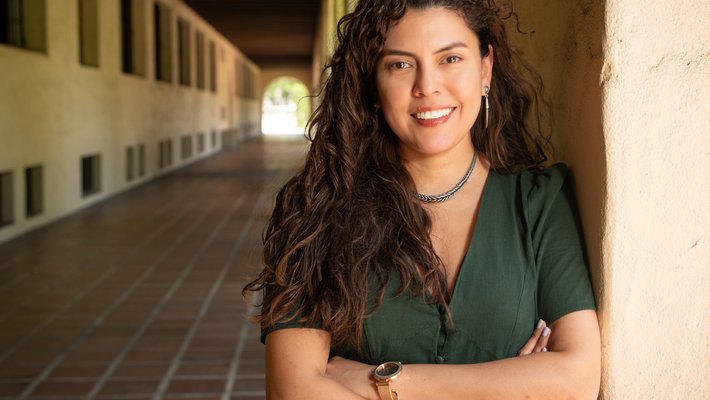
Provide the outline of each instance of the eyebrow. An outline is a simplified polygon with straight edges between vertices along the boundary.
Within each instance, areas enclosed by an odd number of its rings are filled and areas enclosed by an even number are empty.
[[[384,49],[381,56],[397,55],[404,56],[408,56],[414,58],[417,56],[413,53],[402,50],[392,49]],[[448,45],[434,52],[436,54],[460,47],[468,48],[469,46],[463,42],[455,42]]]

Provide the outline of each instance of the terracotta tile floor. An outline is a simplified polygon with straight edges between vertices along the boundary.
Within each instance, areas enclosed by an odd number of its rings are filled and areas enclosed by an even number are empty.
[[[250,311],[241,298],[242,285],[260,268],[261,232],[271,210],[273,193],[300,164],[307,145],[302,139],[262,138],[244,142],[237,149],[227,150],[0,246],[0,399],[264,399],[263,347],[258,340],[258,328],[245,321]]]

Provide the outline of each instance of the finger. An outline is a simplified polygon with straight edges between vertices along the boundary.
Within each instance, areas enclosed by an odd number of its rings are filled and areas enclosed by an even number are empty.
[[[539,339],[542,335],[544,328],[546,328],[546,323],[542,319],[538,321],[535,329],[532,334],[530,338],[520,350],[517,355],[522,356],[527,355],[532,353]]]
[[[546,349],[551,333],[551,329],[549,327],[545,327],[542,331],[540,336],[536,343],[532,352],[534,353],[539,352],[543,352],[543,349]]]

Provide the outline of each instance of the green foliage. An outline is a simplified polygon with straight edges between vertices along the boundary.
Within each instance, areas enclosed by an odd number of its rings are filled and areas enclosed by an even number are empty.
[[[302,82],[294,78],[288,77],[282,77],[274,80],[267,88],[265,94],[265,101],[275,105],[282,105],[295,104],[297,107],[297,122],[299,128],[304,128],[311,112],[311,101],[308,89]]]

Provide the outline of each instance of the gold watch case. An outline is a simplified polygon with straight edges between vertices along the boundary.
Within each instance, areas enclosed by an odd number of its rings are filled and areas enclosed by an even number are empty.
[[[390,361],[379,365],[373,372],[373,376],[377,381],[382,382],[386,382],[392,380],[400,374],[402,370],[402,363],[394,361]]]

